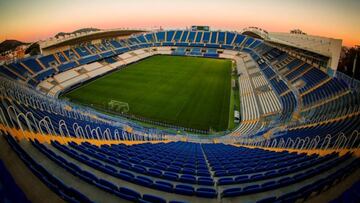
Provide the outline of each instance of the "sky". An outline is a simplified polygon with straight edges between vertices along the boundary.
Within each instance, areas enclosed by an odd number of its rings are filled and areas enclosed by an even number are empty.
[[[212,28],[241,31],[244,27],[255,26],[260,27],[270,32],[288,32],[292,29],[298,28],[309,34],[334,38],[343,39],[343,45],[349,46],[360,45],[360,0],[194,0],[84,0],[0,0],[0,41],[7,39],[15,39],[28,42],[49,38],[59,32],[70,32],[80,28],[91,27],[103,29],[122,28],[153,28],[162,26],[164,28],[185,28],[194,25],[208,25]]]

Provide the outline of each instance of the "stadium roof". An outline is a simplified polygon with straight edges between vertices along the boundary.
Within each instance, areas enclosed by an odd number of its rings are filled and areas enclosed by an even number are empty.
[[[318,36],[302,34],[295,34],[275,32],[270,32],[268,35],[268,41],[269,41],[293,47],[325,56],[330,58],[329,66],[334,70],[336,70],[339,61],[342,44],[342,39],[337,39]]]

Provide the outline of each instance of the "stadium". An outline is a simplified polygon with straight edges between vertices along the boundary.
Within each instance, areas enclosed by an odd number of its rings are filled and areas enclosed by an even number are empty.
[[[185,28],[127,29],[106,29],[86,31],[49,38],[32,43],[29,47],[36,47],[36,53],[0,64],[0,93],[1,97],[0,114],[0,202],[140,202],[145,203],[214,202],[359,202],[360,178],[360,116],[360,81],[338,71],[342,41],[338,39],[309,35],[295,29],[290,33],[273,33],[258,27],[249,27],[236,31],[228,29],[216,29],[206,25],[195,25]]]

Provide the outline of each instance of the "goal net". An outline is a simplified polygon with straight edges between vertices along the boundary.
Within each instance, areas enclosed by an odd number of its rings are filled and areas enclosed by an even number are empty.
[[[108,109],[115,112],[122,113],[126,113],[130,110],[129,105],[128,103],[115,100],[111,100],[108,104]]]

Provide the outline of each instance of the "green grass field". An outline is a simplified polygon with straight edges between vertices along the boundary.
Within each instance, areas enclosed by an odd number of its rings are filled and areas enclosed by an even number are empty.
[[[110,100],[115,100],[128,103],[130,108],[129,114],[146,118],[156,121],[161,121],[184,127],[203,130],[212,129],[216,131],[220,131],[228,129],[229,124],[231,87],[231,67],[232,63],[230,60],[190,57],[171,56],[155,56],[130,65],[125,69],[117,71],[86,84],[62,96],[62,97],[67,98],[73,102],[98,108],[104,108]]]

